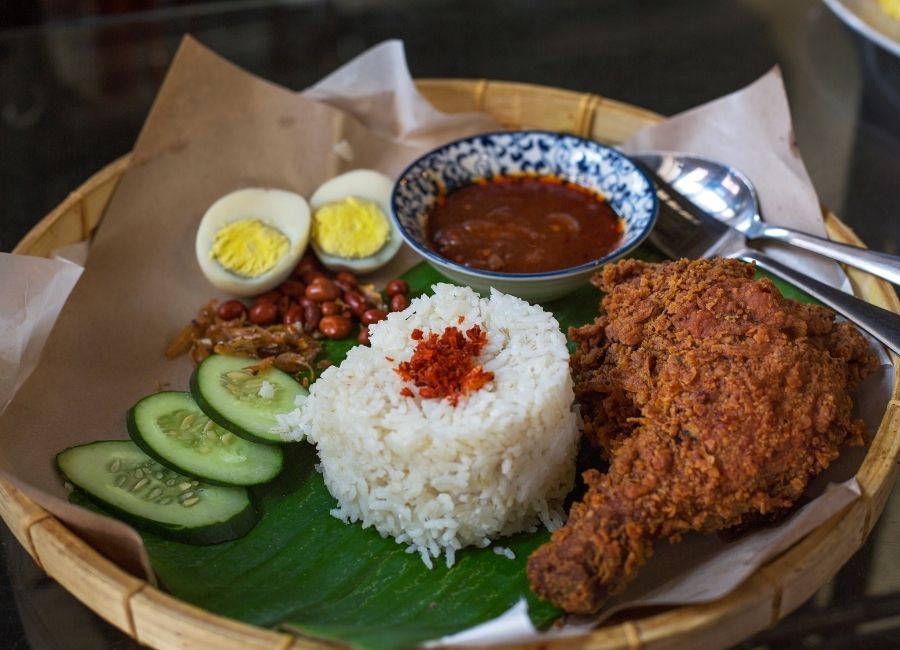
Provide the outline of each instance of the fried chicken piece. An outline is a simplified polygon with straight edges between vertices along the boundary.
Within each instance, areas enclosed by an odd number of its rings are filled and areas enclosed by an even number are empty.
[[[714,531],[791,506],[801,495],[809,479],[825,469],[843,446],[864,443],[864,423],[850,419],[852,404],[847,392],[877,365],[865,339],[848,322],[836,323],[829,309],[785,300],[769,280],[753,281],[754,267],[734,260],[685,260],[657,265],[629,259],[607,267],[592,281],[607,293],[602,302],[603,314],[593,323],[570,332],[578,346],[571,363],[587,439],[603,448],[611,463],[607,474],[591,469],[583,474],[588,490],[583,500],[573,505],[567,523],[529,557],[528,572],[533,590],[568,612],[585,614],[597,611],[609,596],[621,590],[651,554],[658,539],[676,541],[687,531]]]

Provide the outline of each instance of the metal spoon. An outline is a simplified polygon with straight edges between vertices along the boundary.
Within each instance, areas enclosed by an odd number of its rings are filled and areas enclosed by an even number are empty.
[[[732,203],[734,182],[722,179],[721,184],[710,183],[687,197],[678,186],[678,168],[655,165],[661,161],[659,156],[631,156],[653,181],[660,200],[659,212],[650,239],[662,252],[672,258],[731,257],[755,263],[764,269],[792,283],[848,319],[880,341],[896,353],[900,355],[900,315],[864,301],[784,265],[761,252],[746,245],[746,238],[742,232],[728,226],[724,221],[730,211],[736,214],[741,211],[740,202]],[[723,220],[706,211],[707,206]]]
[[[778,241],[810,251],[857,268],[900,285],[900,257],[834,242],[802,232],[765,223],[761,217],[757,194],[753,185],[741,172],[723,163],[693,155],[663,152],[634,156],[670,182],[674,188],[705,211],[743,234],[749,239],[766,239]]]

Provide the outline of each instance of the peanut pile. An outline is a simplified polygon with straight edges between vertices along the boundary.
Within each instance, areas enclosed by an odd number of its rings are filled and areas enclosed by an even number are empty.
[[[274,289],[256,297],[249,306],[236,298],[219,303],[212,301],[203,307],[196,318],[175,337],[166,349],[166,356],[173,358],[189,351],[194,363],[198,363],[211,354],[218,353],[272,360],[273,365],[283,371],[296,375],[312,371],[312,364],[321,351],[320,339],[325,338],[335,340],[348,338],[358,324],[357,342],[368,345],[369,339],[369,326],[386,318],[388,311],[401,311],[409,305],[409,286],[401,278],[390,281],[385,287],[386,303],[372,285],[361,284],[355,275],[346,271],[332,273],[324,268],[312,254],[307,254],[299,263],[291,277]]]

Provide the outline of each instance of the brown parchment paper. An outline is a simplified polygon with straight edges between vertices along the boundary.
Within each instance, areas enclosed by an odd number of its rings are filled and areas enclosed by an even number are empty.
[[[19,389],[4,414],[0,400],[0,471],[111,559],[136,574],[152,575],[138,535],[126,525],[70,505],[52,466],[53,455],[72,444],[125,437],[124,413],[140,398],[160,388],[185,389],[192,367],[186,358],[168,362],[162,355],[163,346],[208,298],[218,296],[199,271],[193,253],[194,234],[202,213],[218,196],[245,186],[280,187],[308,195],[320,182],[349,168],[372,167],[394,176],[418,154],[448,140],[498,128],[490,117],[480,114],[444,115],[415,92],[399,42],[382,43],[300,95],[251,76],[187,37],[179,50],[134,149],[132,166],[124,174],[93,242],[83,275],[62,310],[36,367],[36,351],[77,274],[68,263],[0,255],[0,269],[17,279],[19,311],[0,304],[0,330],[7,314],[17,342],[0,367],[0,397]],[[790,117],[780,78],[772,72],[750,87],[646,130],[629,143],[631,149],[678,149],[728,160],[751,174],[758,165],[787,172],[759,188],[774,223],[813,230],[820,226],[814,193],[790,138]],[[726,594],[762,563],[778,554],[856,498],[860,492],[852,477],[865,450],[844,455],[808,492],[817,498],[782,525],[729,544],[713,536],[691,536],[678,546],[663,546],[623,596],[603,613],[632,606],[701,602]],[[536,634],[522,602],[499,619],[447,639],[460,644],[533,639]],[[872,432],[882,418],[893,371],[885,355],[881,371],[862,388],[860,411]],[[396,276],[418,259],[405,247],[382,276]],[[600,620],[574,621],[556,634],[576,634]],[[83,260],[83,246],[61,256]],[[727,134],[727,148],[716,148]],[[16,353],[27,349],[17,366]]]
[[[413,88],[399,43],[385,43],[363,59],[367,96],[356,91],[359,104],[354,115],[325,102],[340,96],[319,85],[323,101],[313,100],[248,74],[187,37],[180,48],[135,145],[131,165],[119,183],[92,244],[86,268],[62,310],[37,365],[0,418],[0,469],[45,507],[132,570],[147,562],[138,536],[127,526],[65,503],[65,489],[51,464],[56,453],[70,446],[95,440],[127,438],[124,414],[138,399],[160,388],[186,389],[192,366],[186,356],[170,362],[161,355],[166,343],[210,297],[221,298],[199,271],[193,252],[196,229],[205,209],[220,196],[238,188],[256,186],[289,189],[307,196],[323,181],[349,168],[374,168],[394,177],[419,154],[450,139],[497,128],[497,124],[483,113],[447,117],[429,107]],[[344,141],[352,159],[336,154],[334,144]],[[409,264],[409,251],[394,264]],[[347,69],[334,73],[347,80]]]

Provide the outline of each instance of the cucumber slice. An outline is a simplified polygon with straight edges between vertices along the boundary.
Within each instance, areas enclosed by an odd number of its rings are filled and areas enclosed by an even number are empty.
[[[283,468],[283,455],[280,448],[254,443],[239,437],[210,420],[197,405],[189,392],[163,391],[142,399],[128,412],[127,427],[132,440],[146,453],[159,463],[173,470],[209,483],[221,485],[256,485],[273,479]]]
[[[308,391],[289,375],[272,367],[255,374],[245,369],[255,362],[247,358],[222,355],[211,355],[201,362],[192,375],[190,382],[191,393],[199,406],[213,421],[232,432],[254,442],[276,444],[285,442],[281,437],[269,431],[277,424],[276,414],[288,413],[296,408],[296,397],[308,395]],[[272,394],[264,397],[260,394]]]
[[[174,472],[154,461],[130,441],[101,441],[68,448],[56,456],[57,467],[66,479],[99,506],[132,525],[155,533],[168,539],[196,544],[214,544],[244,536],[255,524],[258,516],[246,488],[209,486]]]

